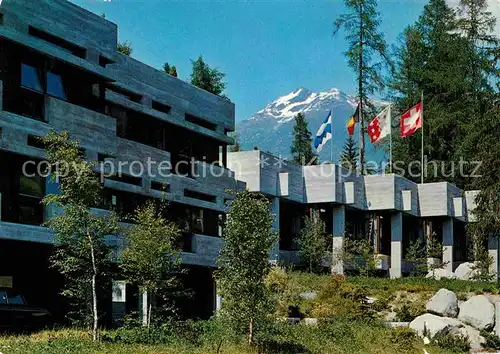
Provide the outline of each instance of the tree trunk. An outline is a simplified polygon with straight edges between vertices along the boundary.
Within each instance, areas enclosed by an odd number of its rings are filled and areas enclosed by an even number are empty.
[[[363,110],[363,44],[363,6],[364,5],[360,4],[359,11],[360,20],[359,37],[359,67],[358,80],[359,106],[359,110],[360,138],[359,161],[360,167],[359,171],[361,175],[364,175],[365,151],[364,131]]]
[[[253,344],[253,317],[251,317],[249,323],[249,327],[248,340],[248,344],[251,345]]]
[[[152,301],[148,292],[148,303],[147,326],[150,327],[151,320],[152,308]]]
[[[97,297],[96,284],[97,270],[93,242],[91,236],[87,233],[88,238],[90,243],[90,247],[92,264],[93,271],[92,280],[92,289],[93,311],[93,329],[92,331],[93,341],[98,341],[98,320]]]

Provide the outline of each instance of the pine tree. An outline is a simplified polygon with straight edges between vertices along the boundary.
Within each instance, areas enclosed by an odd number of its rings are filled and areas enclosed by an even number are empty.
[[[349,48],[345,54],[348,60],[348,64],[351,69],[356,72],[358,85],[357,92],[361,112],[360,129],[361,130],[360,139],[359,169],[362,174],[365,173],[365,120],[372,116],[374,107],[368,97],[383,89],[384,85],[381,72],[383,68],[383,63],[390,63],[386,50],[386,43],[382,35],[378,29],[380,22],[380,16],[376,9],[377,5],[376,0],[345,0],[345,4],[349,12],[338,17],[335,22],[334,35],[343,27],[346,34],[345,38],[349,45]],[[381,57],[383,62],[376,62],[377,57]]]
[[[170,70],[170,74],[171,76],[178,77],[177,70],[175,66],[172,66]]]
[[[298,113],[295,117],[295,124],[293,128],[293,140],[291,148],[291,152],[293,156],[293,161],[298,164],[302,165],[315,164],[317,163],[317,155],[313,152],[312,145],[312,137],[311,133],[308,128],[308,123],[303,113]]]
[[[117,50],[118,52],[127,56],[131,56],[133,49],[130,42],[126,41],[124,42],[119,42],[117,46]]]
[[[225,74],[215,68],[211,68],[208,64],[205,63],[201,55],[197,60],[192,61],[191,84],[216,95],[218,95],[224,98],[228,98],[222,93],[226,87],[226,83],[222,80],[224,80]]]
[[[359,154],[358,156],[358,149],[355,141],[352,136],[348,136],[344,145],[342,153],[340,158],[340,162],[341,166],[351,171],[351,172],[355,172],[357,168]]]
[[[164,64],[163,69],[165,72],[166,73],[172,76],[177,77],[177,71],[175,66],[170,66],[170,65],[168,62]]]
[[[395,54],[396,61],[394,78],[391,82],[396,111],[403,112],[420,100],[421,92],[424,92],[424,128],[408,138],[402,139],[394,135],[393,152],[395,172],[402,174],[415,180],[420,180],[421,169],[419,164],[416,169],[410,161],[420,161],[421,147],[420,149],[421,134],[424,134],[424,153],[428,162],[426,181],[447,180],[460,184],[464,182],[456,175],[459,157],[457,153],[461,142],[467,133],[469,121],[474,113],[468,98],[473,89],[468,59],[472,49],[467,39],[459,33],[456,12],[448,6],[444,0],[431,0],[425,7],[423,13],[415,24],[407,28],[401,40],[401,44]]]

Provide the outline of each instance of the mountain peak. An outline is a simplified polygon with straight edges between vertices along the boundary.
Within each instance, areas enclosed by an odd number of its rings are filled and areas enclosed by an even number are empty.
[[[327,111],[339,105],[348,104],[355,107],[355,99],[336,88],[331,88],[325,91],[313,92],[304,87],[300,87],[285,95],[280,97],[266,105],[263,109],[257,112],[251,119],[257,119],[262,116],[273,117],[280,123],[285,123],[293,120],[296,115],[301,112],[307,115],[308,112]]]

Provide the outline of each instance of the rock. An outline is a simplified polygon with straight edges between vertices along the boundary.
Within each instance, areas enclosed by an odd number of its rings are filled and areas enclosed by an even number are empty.
[[[424,337],[423,340],[424,345],[429,345],[430,343],[430,341],[428,337]]]
[[[419,336],[424,337],[424,329],[427,330],[426,335],[432,338],[439,333],[446,333],[450,332],[454,328],[459,328],[464,325],[458,320],[453,318],[443,317],[438,316],[433,314],[425,314],[415,318],[410,324],[409,327],[416,332]]]
[[[470,298],[470,299],[463,303],[460,309],[458,317],[459,320],[476,328],[480,330],[486,329],[490,329],[493,327],[495,320],[495,309],[493,305],[484,295],[478,295]]]
[[[366,303],[368,304],[372,304],[377,301],[377,298],[370,297],[366,297]]]
[[[458,313],[458,301],[456,296],[453,292],[443,288],[438,291],[426,304],[426,310],[431,313],[442,316],[449,317],[456,317]]]
[[[456,269],[454,273],[457,278],[460,279],[465,280],[469,280],[473,278],[477,273],[477,269],[473,269],[474,265],[473,263],[469,262],[464,262],[466,263],[461,263]]]
[[[429,272],[426,276],[426,278],[432,278],[438,280],[442,279],[443,278],[455,279],[456,278],[455,274],[451,272],[448,270],[442,268],[438,268]]]
[[[299,297],[304,300],[315,300],[317,296],[317,293],[315,292],[303,292],[299,294]]]
[[[316,318],[304,318],[304,323],[307,325],[317,325],[318,323],[318,319]]]
[[[486,342],[485,338],[480,335],[480,331],[471,326],[467,325],[462,326],[464,327],[458,328],[453,328],[451,332],[454,335],[460,336],[467,339],[470,345],[473,350],[481,349],[483,344]]]

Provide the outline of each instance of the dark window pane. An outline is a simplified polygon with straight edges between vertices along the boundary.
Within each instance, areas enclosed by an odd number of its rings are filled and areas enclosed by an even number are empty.
[[[7,293],[4,291],[0,291],[0,305],[3,304],[7,304]]]
[[[60,75],[51,72],[47,72],[47,93],[52,96],[59,98],[63,100],[67,100],[67,97],[62,78]]]
[[[33,67],[23,63],[22,65],[21,63],[21,85],[24,87],[32,89],[38,91],[43,91],[41,82],[39,74],[37,69]]]
[[[44,177],[36,175],[32,177],[29,177],[22,175],[20,177],[20,185],[19,190],[20,194],[34,197],[43,198],[44,194],[44,187],[45,181]]]
[[[8,300],[9,304],[18,305],[22,305],[24,304],[24,300],[21,294],[12,291],[8,291]]]

